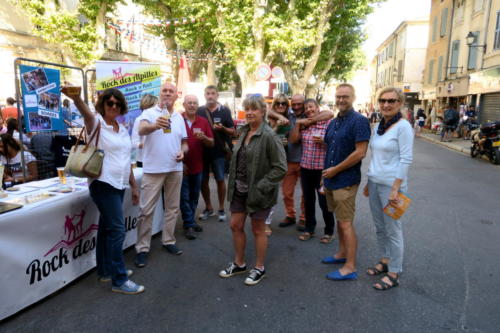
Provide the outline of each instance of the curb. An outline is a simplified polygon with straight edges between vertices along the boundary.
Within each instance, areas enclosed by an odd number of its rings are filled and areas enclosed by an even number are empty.
[[[442,142],[438,139],[436,139],[422,135],[419,137],[428,141],[445,147],[456,151],[464,154],[470,156],[470,148],[466,148],[446,142]],[[481,158],[486,161],[490,161],[488,157],[482,155]]]

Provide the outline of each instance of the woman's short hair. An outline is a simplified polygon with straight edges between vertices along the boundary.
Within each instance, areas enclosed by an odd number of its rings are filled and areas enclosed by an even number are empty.
[[[317,108],[318,107],[319,109],[319,104],[317,100],[312,98],[308,98],[310,99],[306,99],[304,102],[304,105],[311,103],[315,104]]]
[[[105,102],[111,98],[112,97],[114,97],[122,106],[120,110],[120,114],[123,115],[127,113],[128,111],[127,103],[125,98],[122,92],[119,90],[115,88],[109,88],[105,90],[99,96],[95,106],[96,110],[103,116],[105,115],[104,106]]]
[[[256,109],[261,110],[264,114],[265,116],[267,109],[266,104],[262,96],[260,95],[252,95],[248,97],[243,101],[243,108],[245,109],[249,108],[250,109]]]
[[[280,102],[286,102],[287,104],[287,109],[290,105],[288,98],[285,94],[280,93],[275,96],[272,103],[271,108],[273,111],[275,108],[277,103]]]
[[[156,105],[157,101],[158,101],[158,97],[155,96],[150,94],[145,94],[141,99],[140,104],[140,108],[141,110],[145,110],[150,108]]]
[[[393,92],[394,93],[398,96],[398,100],[403,104],[405,103],[405,96],[401,89],[394,87],[385,87],[379,92],[377,100],[381,98],[384,94]]]

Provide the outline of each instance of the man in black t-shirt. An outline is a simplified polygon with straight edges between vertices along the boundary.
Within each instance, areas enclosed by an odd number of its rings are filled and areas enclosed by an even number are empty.
[[[217,188],[219,203],[218,218],[219,222],[224,222],[226,219],[224,208],[224,203],[226,190],[225,181],[225,169],[226,155],[232,148],[231,138],[235,136],[236,132],[230,110],[226,107],[218,103],[218,93],[217,86],[206,86],[204,95],[206,100],[206,105],[200,107],[197,112],[197,115],[202,117],[207,118],[212,127],[214,136],[214,146],[211,148],[205,148],[204,155],[204,166],[202,186],[201,191],[205,202],[206,208],[199,217],[202,220],[207,220],[209,216],[214,216],[214,210],[210,199],[209,174],[211,169],[217,184]]]

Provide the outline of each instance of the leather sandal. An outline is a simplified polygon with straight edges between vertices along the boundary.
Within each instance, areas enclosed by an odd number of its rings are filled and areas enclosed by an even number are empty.
[[[383,273],[387,273],[388,271],[388,265],[380,261],[372,267],[368,268],[367,270],[367,274],[371,276],[375,276],[379,275]],[[382,270],[380,270],[375,266],[380,265],[382,266]]]
[[[395,278],[392,277],[388,274],[387,274],[383,276],[386,277],[390,280],[391,284],[389,284],[383,281],[383,278],[377,283],[373,285],[373,288],[377,290],[382,291],[388,290],[398,286],[399,284],[399,276]],[[380,287],[376,286],[379,285]]]
[[[299,240],[304,241],[310,240],[313,236],[313,233],[305,232],[303,233],[299,236]]]
[[[331,243],[334,239],[334,235],[330,235],[327,234],[323,235],[320,239],[320,243],[324,244],[328,244]]]

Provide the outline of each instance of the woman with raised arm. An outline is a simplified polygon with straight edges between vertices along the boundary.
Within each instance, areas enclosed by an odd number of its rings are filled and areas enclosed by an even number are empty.
[[[123,244],[125,237],[125,228],[123,212],[123,199],[126,188],[130,186],[132,191],[132,201],[135,206],[139,200],[139,191],[133,173],[131,163],[131,153],[132,145],[130,137],[126,128],[118,122],[116,118],[127,113],[127,104],[123,95],[119,90],[114,88],[106,89],[99,97],[95,107],[97,114],[92,113],[82,99],[78,90],[73,87],[64,86],[61,91],[72,99],[76,107],[84,118],[85,127],[88,136],[100,127],[100,133],[98,148],[104,151],[104,157],[101,174],[98,178],[89,179],[89,192],[100,213],[96,250],[97,273],[101,282],[112,281],[112,291],[127,294],[136,294],[144,291],[144,287],[135,283],[128,278],[133,271],[125,269],[123,254]]]

